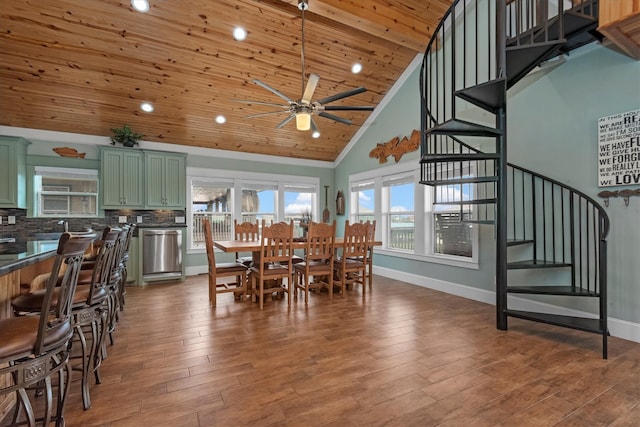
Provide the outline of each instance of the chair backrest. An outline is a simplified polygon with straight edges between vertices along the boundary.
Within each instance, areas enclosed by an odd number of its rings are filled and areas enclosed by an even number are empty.
[[[371,242],[375,240],[376,220],[373,220],[371,223],[369,220],[364,224],[367,228],[367,237],[370,243]]]
[[[126,239],[124,251],[125,251],[123,258],[124,258],[125,262],[128,260],[130,246],[134,232],[138,225],[131,223],[126,225],[128,225],[128,231]]]
[[[280,222],[267,226],[265,220],[262,220],[262,233],[260,257],[261,270],[265,264],[274,263],[278,263],[282,265],[288,264],[288,268],[291,268],[293,249],[292,245],[293,241],[293,232],[294,228],[292,220],[290,223]]]
[[[100,291],[106,287],[109,283],[111,275],[114,269],[117,255],[117,242],[121,229],[117,228],[106,227],[103,232],[102,239],[94,242],[94,248],[96,256],[94,267],[92,273],[91,287],[87,301],[87,304],[91,305],[98,302],[101,298]]]
[[[238,223],[237,220],[234,220],[234,235],[235,240],[250,241],[257,241],[259,238],[259,222],[248,222]]]
[[[33,354],[40,355],[70,339],[73,331],[70,326],[70,319],[73,299],[84,255],[96,235],[92,234],[74,235],[65,231],[60,238],[51,274],[47,283],[40,314],[38,334]],[[54,291],[58,293],[57,302],[52,309],[52,302]],[[57,280],[64,264],[66,267],[61,280]]]
[[[324,261],[329,263],[333,260],[335,249],[335,241],[336,221],[334,220],[332,224],[324,223],[310,222],[308,226],[306,250],[305,257],[307,261]]]
[[[257,221],[255,223],[247,221],[245,222],[239,223],[234,218],[234,239],[244,241],[258,241],[260,234],[260,227]],[[237,259],[239,256],[239,252],[234,253]]]
[[[118,228],[118,233],[116,241],[116,245],[113,263],[112,274],[110,280],[112,284],[119,282],[122,277],[122,273],[125,267],[124,262],[124,258],[126,251],[127,240],[129,231],[129,226],[125,224],[122,228]]]
[[[350,224],[348,219],[345,224],[344,238],[342,246],[343,251],[342,256],[344,258],[354,258],[365,257],[367,253],[369,245],[369,241],[368,237],[370,232],[367,225],[363,223],[358,223]]]
[[[203,219],[204,232],[205,238],[205,244],[207,256],[209,275],[215,278],[216,266],[215,257],[215,253],[213,245],[213,241],[211,224],[209,219]]]

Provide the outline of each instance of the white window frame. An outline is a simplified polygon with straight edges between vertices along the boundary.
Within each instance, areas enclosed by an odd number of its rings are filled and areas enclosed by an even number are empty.
[[[356,214],[353,210],[354,200],[358,196],[352,190],[356,185],[369,181],[373,181],[375,194],[374,205],[374,217],[376,221],[376,240],[382,240],[383,246],[375,249],[376,253],[394,257],[398,257],[473,269],[478,269],[478,251],[479,247],[478,238],[478,228],[473,224],[472,247],[472,257],[465,257],[435,253],[433,243],[434,234],[433,207],[433,187],[419,184],[420,174],[419,166],[414,163],[400,163],[354,174],[349,176],[348,183],[350,201],[349,206],[349,218],[352,222],[356,220]],[[386,209],[382,206],[386,202],[383,187],[383,182],[401,176],[411,175],[416,183],[414,190],[415,234],[416,238],[413,252],[404,250],[389,248],[386,241],[388,234],[387,230]]]
[[[272,187],[276,193],[276,198],[274,202],[275,214],[275,221],[282,221],[285,217],[285,209],[284,192],[295,190],[310,190],[314,195],[311,205],[313,218],[319,218],[320,182],[319,177],[247,172],[234,171],[234,178],[229,178],[230,171],[221,169],[210,169],[194,167],[187,167],[187,225],[189,230],[193,229],[193,212],[192,187],[193,183],[229,183],[232,193],[231,223],[235,219],[242,221],[242,189],[253,186]],[[205,253],[205,247],[194,247],[192,232],[187,234],[187,254]]]
[[[49,218],[61,217],[70,218],[94,218],[99,217],[99,175],[98,170],[92,169],[66,168],[42,166],[35,166],[34,169],[33,207],[34,217]],[[42,183],[42,177],[52,177],[64,179],[76,179],[80,180],[84,179],[95,181],[96,185],[96,192],[85,192],[71,191],[67,186],[47,186],[50,187],[60,187],[45,189]],[[72,196],[88,197],[94,199],[95,214],[74,214],[70,213]],[[44,212],[44,201],[47,197],[66,198],[67,202],[67,207],[66,211],[58,211]]]

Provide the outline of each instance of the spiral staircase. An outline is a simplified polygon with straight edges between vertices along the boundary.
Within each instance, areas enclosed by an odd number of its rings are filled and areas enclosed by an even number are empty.
[[[463,222],[494,225],[496,240],[496,302],[497,328],[506,331],[509,317],[513,317],[601,334],[603,358],[607,358],[607,345],[606,248],[609,220],[603,208],[585,193],[535,172],[507,162],[507,91],[532,71],[562,63],[562,55],[597,39],[598,0],[455,0],[435,31],[425,52],[420,75],[421,109],[421,183],[434,186],[435,204],[454,206]],[[536,295],[528,298],[577,299],[592,298],[599,313],[597,317],[580,317],[510,309],[508,294]]]

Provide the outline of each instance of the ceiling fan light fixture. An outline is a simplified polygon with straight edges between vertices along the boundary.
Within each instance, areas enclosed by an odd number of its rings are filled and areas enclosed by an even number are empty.
[[[311,127],[312,135],[311,133],[312,138],[316,139],[320,137],[320,132],[314,120],[312,118],[311,121]]]
[[[304,131],[308,131],[311,127],[311,114],[307,112],[299,112],[297,113],[296,114],[296,126],[297,130]]]

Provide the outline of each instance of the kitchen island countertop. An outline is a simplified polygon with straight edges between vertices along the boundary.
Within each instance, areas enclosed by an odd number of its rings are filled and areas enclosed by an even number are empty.
[[[9,243],[4,243],[0,244],[0,275],[4,275],[27,266],[47,259],[55,255],[58,244],[58,240],[32,240],[32,241]]]

